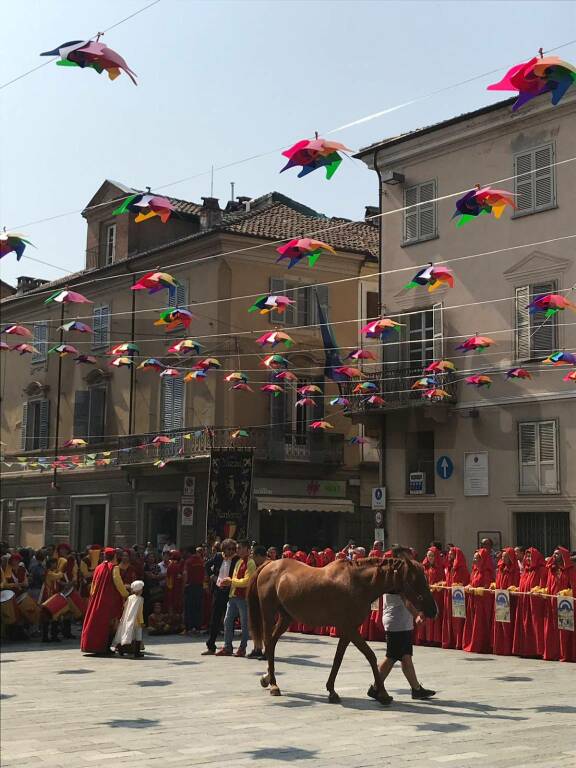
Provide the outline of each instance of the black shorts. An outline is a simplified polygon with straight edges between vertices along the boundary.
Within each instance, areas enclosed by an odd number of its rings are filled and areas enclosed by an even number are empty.
[[[412,656],[413,652],[412,640],[413,632],[411,631],[387,631],[387,642],[386,657],[395,661],[400,661],[404,655]]]

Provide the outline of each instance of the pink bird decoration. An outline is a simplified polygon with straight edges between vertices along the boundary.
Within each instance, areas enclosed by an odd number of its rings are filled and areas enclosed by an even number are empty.
[[[173,368],[167,368],[163,370],[159,373],[160,378],[176,378],[181,376],[180,370]]]
[[[438,400],[449,399],[450,397],[448,392],[441,388],[432,388],[423,392],[423,397],[430,400]]]
[[[361,333],[369,338],[383,338],[386,334],[392,330],[397,330],[404,325],[388,318],[380,318],[380,319],[370,322],[361,329]]]
[[[63,447],[85,447],[89,444],[83,439],[79,438],[74,438],[67,441],[63,444]]]
[[[175,442],[175,439],[167,436],[162,435],[158,435],[152,440],[152,444],[155,445],[166,444],[170,444]]]
[[[29,353],[38,353],[38,350],[32,345],[25,343],[20,343],[9,348],[13,351],[18,351],[21,355]]]
[[[116,358],[109,363],[110,366],[117,367],[128,367],[133,365],[133,360],[129,357],[125,356],[121,356]]]
[[[495,343],[491,338],[479,335],[475,335],[467,339],[461,344],[454,349],[465,352],[474,351],[482,351]]]
[[[505,376],[507,380],[514,378],[519,379],[532,379],[530,372],[523,368],[518,367],[508,370]]]
[[[32,338],[33,334],[29,329],[23,326],[19,325],[7,325],[1,332],[10,335],[16,335],[24,337]]]
[[[348,354],[346,359],[363,360],[369,359],[372,360],[376,360],[375,356],[370,350],[366,350],[358,348]]]
[[[160,361],[155,358],[147,358],[138,365],[138,369],[147,370],[151,370],[157,372],[162,371],[165,367]]]
[[[44,304],[57,303],[94,303],[83,295],[77,292],[66,289],[57,291],[49,296],[45,301]]]
[[[96,364],[97,360],[96,357],[83,354],[79,354],[75,359],[76,364]]]
[[[485,387],[490,387],[492,383],[492,379],[488,376],[484,375],[473,375],[465,378],[465,382],[470,385],[475,386],[478,388]]]
[[[385,404],[385,399],[380,396],[376,394],[374,394],[367,398],[366,403],[373,405],[380,406]]]
[[[272,348],[281,343],[283,343],[287,349],[294,343],[293,339],[286,333],[282,331],[275,331],[261,335],[256,341],[261,346],[270,345]]]
[[[565,296],[556,294],[537,295],[528,306],[531,315],[541,312],[545,312],[545,318],[548,319],[553,316],[559,311],[570,309],[576,312],[576,304],[568,300]]]
[[[348,378],[355,378],[362,377],[363,375],[362,371],[357,368],[349,366],[339,366],[334,369],[335,372]]]
[[[277,263],[285,259],[289,259],[288,270],[297,265],[303,258],[308,258],[308,266],[312,268],[323,253],[328,253],[332,255],[337,255],[333,247],[321,241],[310,238],[293,239],[276,249],[280,255],[276,261]]]
[[[274,374],[274,380],[297,382],[298,381],[298,377],[290,371],[286,370],[282,370]]]
[[[12,349],[11,348],[6,342],[2,341],[0,341],[0,350],[3,351],[9,351]]]
[[[308,384],[297,388],[297,393],[302,395],[315,394],[322,394],[322,389],[317,385],[312,384]]]
[[[445,360],[441,360],[439,361],[434,361],[424,369],[424,373],[445,373],[449,371],[455,371],[456,369],[455,365],[451,361]]]
[[[279,315],[284,314],[289,306],[295,304],[294,300],[286,296],[280,295],[263,295],[249,308],[248,312],[253,312],[257,311],[263,315],[267,314],[273,311],[279,314]]]
[[[341,406],[346,407],[350,405],[350,402],[348,398],[341,396],[337,396],[339,397],[332,398],[329,402],[331,406]]]
[[[340,143],[324,139],[316,134],[314,140],[304,139],[299,141],[281,154],[289,160],[281,170],[281,173],[293,167],[301,166],[298,179],[320,168],[326,168],[326,179],[330,180],[342,162],[339,152],[351,152],[346,146]]]
[[[298,399],[295,404],[296,406],[297,407],[316,406],[316,402],[311,398],[307,397],[303,397],[305,398]]]
[[[318,421],[314,421],[310,424],[310,428],[315,430],[320,429],[324,430],[329,429],[333,429],[333,425],[326,421],[322,420],[316,420]]]
[[[48,354],[53,353],[57,353],[60,357],[64,357],[68,355],[79,355],[79,350],[72,345],[65,344],[61,344],[51,348],[48,352]]]
[[[249,386],[247,382],[243,381],[239,381],[239,382],[233,385],[232,390],[249,392],[253,392],[253,389]]]
[[[528,61],[513,66],[499,82],[489,85],[487,90],[508,91],[516,91],[519,95],[511,110],[516,111],[524,104],[534,98],[547,92],[551,93],[551,102],[555,107],[576,80],[576,68],[571,64],[554,56],[544,56],[542,49],[539,50],[540,57],[534,57]]]
[[[206,370],[193,370],[186,374],[184,378],[184,382],[188,383],[188,382],[200,379],[207,379]]]
[[[282,386],[275,384],[266,384],[259,389],[264,392],[271,393],[274,397],[278,397],[284,391]]]
[[[572,381],[576,382],[576,370],[572,370],[563,377],[563,381]]]
[[[99,74],[106,71],[110,80],[116,79],[124,71],[136,86],[135,73],[131,70],[122,56],[115,51],[99,41],[99,34],[96,41],[90,40],[86,41],[76,40],[63,43],[53,50],[41,53],[40,56],[60,56],[57,66],[77,66],[81,68],[92,68]]]
[[[210,370],[211,369],[220,369],[222,366],[221,362],[218,359],[209,357],[211,358],[206,358],[201,361],[194,367],[198,369]]]

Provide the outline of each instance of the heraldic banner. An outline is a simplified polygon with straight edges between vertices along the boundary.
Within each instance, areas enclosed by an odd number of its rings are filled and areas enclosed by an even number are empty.
[[[252,490],[253,456],[251,450],[212,450],[209,475],[207,507],[207,541],[211,542],[218,538],[223,539],[228,537],[237,539],[246,537],[247,532]]]

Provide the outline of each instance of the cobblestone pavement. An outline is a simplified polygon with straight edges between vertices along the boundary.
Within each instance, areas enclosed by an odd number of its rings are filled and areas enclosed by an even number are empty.
[[[423,765],[492,768],[562,768],[576,765],[576,667],[572,665],[417,648],[414,661],[423,684],[439,690],[433,702],[412,702],[400,670],[393,670],[388,688],[396,700],[386,709],[365,696],[372,675],[366,662],[354,648],[348,650],[337,683],[343,704],[328,705],[324,687],[337,641],[298,635],[282,640],[279,645],[278,681],[284,695],[274,699],[258,685],[265,663],[246,659],[201,657],[202,639],[156,638],[147,641],[148,656],[142,660],[82,656],[75,641],[59,645],[9,644],[2,651],[2,768],[36,766],[86,768],[97,766],[212,766],[267,768],[293,762],[318,768],[349,768]],[[380,657],[385,646],[373,644]]]

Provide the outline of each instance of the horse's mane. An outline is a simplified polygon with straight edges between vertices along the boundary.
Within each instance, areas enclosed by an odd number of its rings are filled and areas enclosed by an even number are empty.
[[[351,565],[362,568],[377,565],[388,565],[390,566],[396,564],[400,561],[404,561],[404,558],[391,558],[369,557],[365,557],[355,560],[351,561]]]

